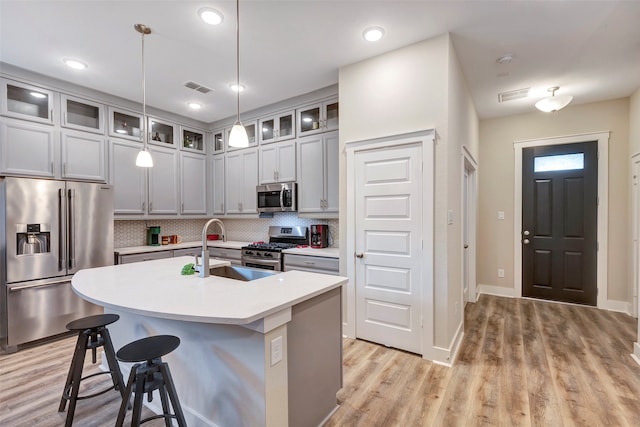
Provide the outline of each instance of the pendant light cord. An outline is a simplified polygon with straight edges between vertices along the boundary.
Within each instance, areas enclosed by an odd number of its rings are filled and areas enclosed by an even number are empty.
[[[148,137],[147,123],[146,108],[146,83],[145,74],[146,76],[145,69],[145,50],[144,45],[145,33],[143,30],[141,34],[142,36],[142,73],[143,95],[143,124],[142,128],[143,132],[143,149],[147,151]]]
[[[237,83],[236,87],[237,93],[237,122],[240,123],[240,94],[239,71],[239,56],[240,52],[239,43],[239,0],[236,0],[236,71]]]

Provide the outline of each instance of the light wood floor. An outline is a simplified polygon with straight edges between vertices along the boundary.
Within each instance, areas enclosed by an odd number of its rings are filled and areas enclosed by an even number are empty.
[[[465,337],[454,368],[448,368],[423,360],[418,356],[359,340],[344,339],[344,388],[337,394],[341,405],[325,426],[465,426],[488,425],[513,426],[640,426],[640,367],[630,357],[633,342],[637,340],[637,321],[629,316],[590,308],[535,301],[482,296],[477,304],[468,304],[465,310]],[[75,341],[75,336],[8,355],[0,355],[0,426],[62,426],[65,413],[58,414],[57,406]],[[119,403],[119,395],[113,391],[99,397],[78,403],[74,426],[113,426]],[[155,426],[165,425],[159,419],[144,425]],[[85,374],[98,368],[88,363]]]

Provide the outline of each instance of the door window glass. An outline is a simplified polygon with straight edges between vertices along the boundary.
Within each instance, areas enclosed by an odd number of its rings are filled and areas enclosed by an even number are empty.
[[[534,172],[544,172],[566,170],[573,170],[584,169],[584,153],[574,153],[568,154],[534,157]]]

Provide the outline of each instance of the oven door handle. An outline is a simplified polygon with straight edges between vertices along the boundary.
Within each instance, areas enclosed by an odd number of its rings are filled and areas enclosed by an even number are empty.
[[[245,262],[250,262],[253,264],[272,265],[276,266],[280,264],[280,260],[275,259],[269,260],[263,258],[255,257],[242,257],[241,260],[243,266]]]

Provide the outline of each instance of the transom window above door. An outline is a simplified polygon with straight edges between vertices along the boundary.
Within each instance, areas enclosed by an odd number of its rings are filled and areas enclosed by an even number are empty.
[[[567,170],[575,170],[584,169],[584,153],[574,153],[570,154],[566,154],[547,156],[534,157],[534,173]]]

